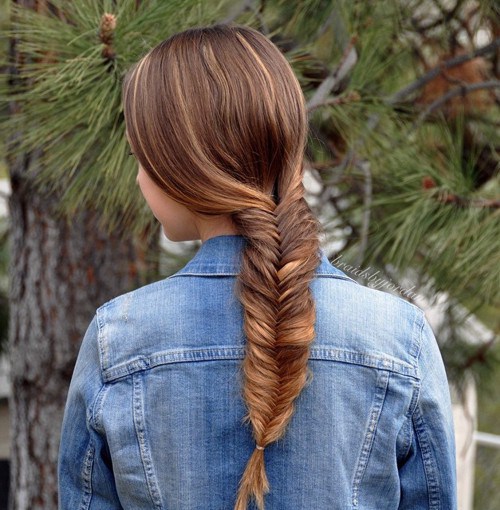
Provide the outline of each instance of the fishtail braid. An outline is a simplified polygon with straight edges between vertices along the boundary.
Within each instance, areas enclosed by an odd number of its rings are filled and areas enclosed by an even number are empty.
[[[254,496],[259,510],[264,510],[264,496],[270,489],[265,470],[264,447],[282,437],[294,411],[294,402],[307,382],[309,347],[314,339],[315,306],[309,286],[319,261],[319,234],[322,227],[311,211],[304,197],[305,191],[299,171],[296,179],[289,183],[282,183],[282,200],[277,204],[268,198],[257,208],[248,208],[233,215],[233,220],[247,241],[237,282],[236,290],[244,310],[244,330],[247,342],[245,358],[242,365],[244,378],[243,394],[248,410],[243,422],[251,422],[255,441],[257,445],[250,458],[240,481],[235,510],[246,510],[249,498]]]

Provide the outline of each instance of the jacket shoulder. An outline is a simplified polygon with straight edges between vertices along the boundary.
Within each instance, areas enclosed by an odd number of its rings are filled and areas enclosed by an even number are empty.
[[[103,304],[97,311],[99,330],[99,347],[104,381],[147,368],[160,359],[177,361],[209,357],[242,358],[245,341],[241,323],[243,318],[241,305],[234,294],[234,277],[214,278],[208,277],[178,278],[169,277],[123,294]],[[313,347],[313,355],[330,359],[361,359],[369,361],[372,366],[384,368],[388,366],[398,367],[405,373],[415,373],[420,345],[420,334],[423,322],[423,311],[417,306],[387,292],[367,287],[343,275],[332,266],[322,276],[311,282],[316,304],[316,337]]]
[[[317,312],[317,343],[322,347],[327,345],[346,353],[356,353],[360,356],[371,357],[382,361],[378,366],[384,367],[397,363],[408,368],[407,372],[416,374],[417,370],[421,331],[424,319],[424,313],[422,309],[401,297],[359,283],[355,285],[346,280],[317,279],[313,287]]]
[[[147,352],[147,342],[156,343],[163,328],[171,323],[171,318],[179,308],[175,306],[181,298],[179,286],[177,280],[168,277],[117,296],[101,305],[96,312],[97,320],[99,327],[99,347],[101,359],[101,365],[104,381],[109,380],[112,373],[120,373],[119,367],[135,363],[137,370],[141,368],[144,352]],[[169,336],[168,327],[163,335],[163,339]]]
[[[101,306],[97,312],[100,329],[99,337],[103,378],[106,381],[169,362],[194,361],[222,357],[239,358],[243,356],[244,336],[241,326],[242,306],[234,292],[235,277],[223,276],[215,278],[211,274],[182,278],[173,278],[177,274],[118,296]]]

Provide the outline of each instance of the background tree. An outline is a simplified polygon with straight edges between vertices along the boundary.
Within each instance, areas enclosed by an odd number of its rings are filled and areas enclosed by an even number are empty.
[[[15,435],[13,488],[18,506],[29,492],[29,508],[37,508],[42,486],[46,486],[45,509],[54,501],[53,475],[42,476],[39,458],[45,441],[52,453],[44,460],[53,462],[58,436],[53,427],[24,451],[21,446],[28,436],[17,423],[29,424],[27,408],[37,420],[47,423],[40,399],[54,401],[52,415],[57,422],[65,395],[50,396],[68,380],[83,327],[97,304],[120,292],[118,284],[97,295],[98,284],[82,284],[89,275],[109,283],[108,278],[88,269],[88,263],[103,246],[124,231],[154,242],[156,238],[148,235],[152,223],[134,184],[134,162],[128,159],[120,95],[121,79],[127,67],[169,34],[193,25],[232,20],[259,28],[282,49],[295,70],[308,101],[311,129],[307,156],[309,200],[328,229],[329,258],[350,264],[353,277],[357,268],[379,272],[379,283],[392,283],[394,288],[382,287],[420,305],[418,294],[431,298],[445,292],[449,303],[441,330],[437,331],[450,377],[459,384],[465,372],[480,377],[493,365],[499,329],[500,249],[499,122],[500,27],[498,5],[488,0],[433,0],[335,1],[197,2],[183,0],[155,1],[62,0],[37,3],[37,10],[21,8],[21,2],[13,2],[12,55],[9,98],[12,112],[3,125],[10,138],[9,164],[14,194],[12,204],[12,306],[11,351],[16,389],[13,401]],[[459,309],[475,315],[492,331],[489,342],[471,346]],[[61,376],[46,382],[43,375],[53,362]],[[68,302],[76,314],[72,328],[59,317],[74,317],[61,303]],[[76,253],[85,255],[74,262],[60,255]],[[23,329],[28,320],[46,326]],[[86,305],[70,301],[87,295]],[[107,250],[103,260],[119,260]],[[29,458],[29,468],[21,468],[21,458]],[[39,387],[47,388],[44,396],[35,393]],[[361,283],[372,285],[366,274]],[[490,508],[492,497],[481,508]],[[413,294],[402,293],[411,286]]]

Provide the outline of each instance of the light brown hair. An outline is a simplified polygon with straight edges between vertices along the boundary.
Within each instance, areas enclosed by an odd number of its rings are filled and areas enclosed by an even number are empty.
[[[308,381],[309,347],[314,338],[315,306],[309,285],[320,260],[319,250],[322,227],[305,200],[303,178],[308,129],[304,97],[298,81],[286,58],[271,40],[250,27],[220,23],[211,26],[191,28],[173,35],[153,48],[127,74],[123,83],[123,98],[126,126],[131,146],[143,168],[168,196],[198,213],[209,215],[229,215],[246,242],[235,290],[243,306],[246,351],[242,366],[243,380],[242,394],[248,411],[242,423],[251,423],[255,443],[264,447],[282,438],[295,409],[294,402]],[[260,510],[264,509],[264,496],[270,489],[265,470],[264,451],[255,447],[240,481],[234,510],[246,510],[249,498],[254,497]]]

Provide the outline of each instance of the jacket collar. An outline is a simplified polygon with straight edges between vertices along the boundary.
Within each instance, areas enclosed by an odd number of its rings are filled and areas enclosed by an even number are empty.
[[[222,235],[211,237],[204,241],[192,259],[182,268],[171,276],[193,276],[197,275],[210,276],[216,276],[237,275],[239,272],[242,250],[246,244],[246,240],[242,235],[236,234]],[[327,257],[322,248],[320,248],[321,259],[316,271],[317,276],[325,276],[349,280],[358,283],[332,264]]]

